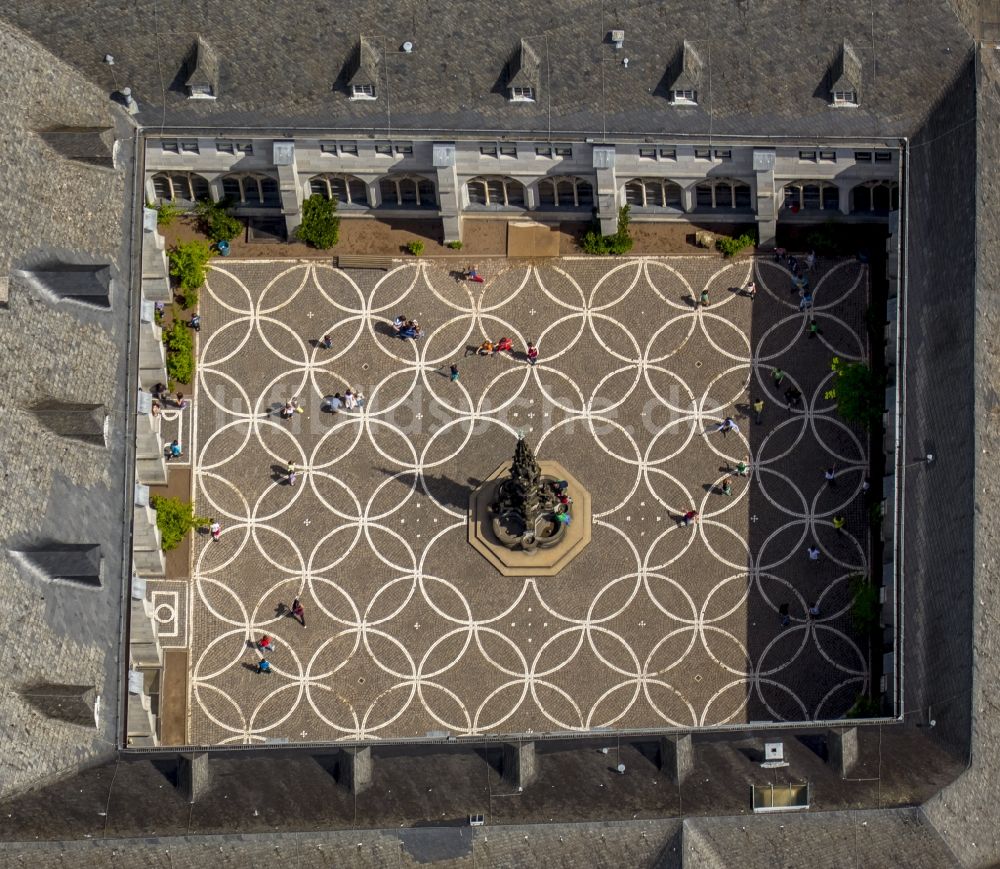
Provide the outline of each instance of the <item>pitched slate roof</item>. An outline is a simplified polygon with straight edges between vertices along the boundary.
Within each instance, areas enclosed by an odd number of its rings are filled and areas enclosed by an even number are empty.
[[[442,0],[431,14],[400,14],[395,5],[342,0],[333,15],[326,0],[300,0],[292,5],[253,0],[227,6],[204,6],[204,0],[165,0],[152,16],[147,6],[100,0],[84,3],[21,0],[0,10],[1,14],[73,64],[108,92],[127,83],[140,106],[139,123],[249,129],[326,128],[333,130],[420,130],[440,132],[527,131],[539,136],[635,134],[642,136],[706,135],[896,136],[912,132],[959,68],[971,41],[944,0],[908,0],[904,15],[895,0],[844,0],[834,6],[801,2],[790,17],[786,0],[755,0],[751,3],[706,3],[702,0],[671,0],[660,4],[631,0],[610,5],[591,0],[558,0],[496,4]],[[193,100],[162,71],[181,69],[192,40],[200,36],[212,46],[225,70],[224,92],[218,101]],[[661,81],[684,40],[693,45],[703,64],[700,105],[680,110],[663,99]],[[512,42],[523,39],[538,53],[545,91],[535,104],[510,104],[505,73]],[[830,61],[846,39],[860,61],[864,104],[848,113],[829,107]],[[351,100],[337,81],[375,82],[374,48],[379,51],[377,100]],[[624,48],[618,52],[606,39],[610,29],[625,30]],[[343,77],[343,64],[357,53],[357,64]],[[360,32],[374,51],[358,51]],[[114,68],[101,62],[105,51],[115,56]],[[411,54],[399,49],[405,40],[416,46]],[[155,23],[171,20],[169,35]]]

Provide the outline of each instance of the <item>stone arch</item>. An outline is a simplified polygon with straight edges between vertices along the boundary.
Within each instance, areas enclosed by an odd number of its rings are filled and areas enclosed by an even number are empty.
[[[851,191],[851,213],[862,214],[866,213],[885,214],[899,209],[899,184],[895,181],[883,179],[864,182],[854,187]]]
[[[435,182],[431,179],[424,176],[412,174],[390,174],[379,179],[380,207],[391,208],[437,208],[437,195]]]
[[[737,179],[721,177],[705,179],[695,185],[695,206],[697,210],[712,210],[737,209],[752,210],[753,206],[751,185],[747,182]]]
[[[593,184],[589,179],[568,175],[546,176],[538,181],[538,208],[592,208],[594,204],[594,191]]]
[[[309,195],[319,195],[327,199],[333,199],[342,205],[350,205],[367,207],[369,203],[367,184],[361,179],[349,174],[339,173],[324,173],[312,177],[309,181]]]
[[[208,180],[202,176],[192,172],[160,172],[153,175],[151,179],[154,193],[154,199],[160,203],[169,202],[180,206],[191,205],[200,200],[210,198],[210,188]]]
[[[498,208],[503,207],[524,208],[526,204],[526,193],[525,186],[520,182],[507,176],[478,176],[469,180],[466,184],[469,206],[474,207],[487,207]]]
[[[840,189],[834,182],[823,180],[806,179],[788,182],[784,185],[783,192],[782,207],[792,212],[820,210],[838,210],[840,206]]]
[[[237,207],[243,206],[252,207],[281,207],[281,199],[277,179],[272,176],[261,173],[251,173],[233,173],[223,176],[222,181],[223,194],[232,206]]]
[[[683,192],[681,186],[668,178],[644,177],[630,179],[625,185],[625,202],[634,208],[659,208],[677,210],[683,210]]]

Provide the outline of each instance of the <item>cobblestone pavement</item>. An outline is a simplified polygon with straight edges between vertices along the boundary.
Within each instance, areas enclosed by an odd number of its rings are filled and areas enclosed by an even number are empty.
[[[810,339],[788,271],[770,260],[683,258],[563,259],[538,268],[501,260],[480,265],[484,284],[467,283],[432,263],[408,260],[388,272],[345,271],[298,261],[218,262],[203,293],[199,375],[193,413],[197,513],[222,522],[221,540],[197,539],[190,593],[169,616],[192,644],[190,739],[202,744],[412,738],[422,736],[708,726],[746,721],[825,719],[842,716],[868,681],[867,650],[851,620],[849,577],[867,571],[869,526],[861,487],[868,459],[864,434],[840,421],[829,398],[831,357],[862,358],[869,274],[860,262],[820,260],[811,276],[820,335]],[[595,520],[591,545],[555,578],[503,578],[466,542],[466,509],[471,488],[511,456],[520,430],[542,458],[560,460],[592,494]],[[351,387],[367,396],[363,409],[328,413],[323,402]],[[482,340],[511,336],[516,353],[485,357],[465,354]],[[398,313],[419,320],[425,336],[415,342],[397,338],[390,324]],[[265,633],[274,638],[271,675],[257,674],[255,640]],[[297,596],[304,603],[306,627],[281,613]],[[781,393],[792,383],[803,393],[803,405],[788,411]],[[305,411],[284,421],[276,411],[294,395]],[[522,355],[528,339],[539,346],[539,364],[531,368]],[[755,301],[739,294],[752,272],[760,291]],[[690,508],[700,511],[701,522],[686,528],[677,519]],[[289,460],[302,470],[294,488],[283,473]],[[766,404],[758,425],[748,405],[759,396]],[[753,469],[747,478],[732,473],[744,455]],[[711,431],[729,415],[739,431]],[[776,365],[788,373],[780,389],[772,381]],[[832,519],[842,515],[847,527],[837,534]],[[706,288],[710,306],[693,305]],[[732,495],[719,488],[732,475]]]

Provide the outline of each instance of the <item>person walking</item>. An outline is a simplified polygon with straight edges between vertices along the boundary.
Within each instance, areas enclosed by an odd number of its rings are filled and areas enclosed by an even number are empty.
[[[816,256],[815,251],[811,250],[806,259],[806,265],[807,271],[811,272],[815,266],[816,260]]]
[[[824,477],[826,482],[830,488],[836,488],[836,475],[835,466],[831,466],[824,471]]]
[[[513,342],[508,336],[502,336],[496,343],[493,350],[494,354],[503,353],[511,353],[513,349]]]
[[[745,456],[736,464],[735,471],[736,475],[743,477],[748,477],[750,473],[749,456]]]
[[[762,415],[764,407],[764,401],[758,397],[753,400],[752,407],[756,424],[761,424],[762,420]]]
[[[771,375],[773,383],[775,387],[780,387],[786,376],[786,373],[781,369],[776,367],[772,369]]]
[[[757,293],[757,289],[755,281],[750,281],[744,289],[744,295],[748,296],[752,302],[756,297]]]
[[[714,429],[706,430],[705,433],[721,432],[725,436],[730,430],[739,433],[740,430],[738,426],[731,417],[726,416],[722,422],[718,423]]]
[[[800,302],[799,309],[801,313],[813,307],[813,295],[807,290],[804,289],[799,292],[800,298]]]
[[[789,603],[783,603],[779,605],[780,623],[782,627],[786,627],[790,625],[789,607]]]
[[[169,461],[169,460],[182,457],[183,453],[179,441],[175,439],[168,445],[165,458]]]
[[[483,283],[484,279],[479,275],[477,266],[474,264],[469,266],[466,272],[466,280],[479,283]]]
[[[457,364],[452,363],[450,367],[450,382],[457,382],[459,379],[459,370]]]
[[[733,492],[731,477],[727,477],[722,480],[721,486],[721,493],[725,496],[732,496]]]
[[[710,303],[709,300],[709,290],[705,287],[701,292],[699,298],[699,303],[701,307],[708,307]]]
[[[257,648],[265,655],[273,652],[274,648],[271,638],[265,634],[261,638],[256,644]]]
[[[787,405],[787,410],[791,410],[800,403],[802,395],[801,391],[794,387],[789,387],[784,394]]]
[[[485,339],[481,344],[477,350],[477,355],[486,356],[491,356],[494,351],[494,345],[489,339]]]
[[[843,535],[846,522],[846,518],[843,516],[833,516],[832,523],[834,528],[838,535]]]
[[[538,357],[538,351],[534,344],[528,340],[527,345],[526,356],[529,363],[532,366],[536,365]]]
[[[200,316],[196,313],[191,316],[189,323],[190,327],[195,331],[200,333],[201,320]]]
[[[871,487],[871,482],[870,477],[866,475],[862,481],[860,493],[866,497]]]
[[[332,338],[329,334],[325,334],[319,343],[322,349],[327,350],[331,350],[333,345]]]
[[[291,614],[305,629],[306,625],[304,615],[304,607],[298,598],[294,598],[290,611]]]
[[[297,470],[296,466],[293,462],[289,461],[286,468],[286,476],[289,487],[294,487],[297,476]]]
[[[699,513],[693,509],[686,512],[680,519],[680,524],[686,527],[696,523],[699,521]]]
[[[812,339],[824,333],[817,323],[816,320],[811,318],[808,325],[808,339]]]
[[[265,657],[258,662],[257,667],[257,671],[260,675],[260,673],[270,674],[272,670],[270,663]]]
[[[183,410],[187,408],[189,403],[187,399],[185,399],[182,392],[178,391],[176,394],[176,398],[175,405],[178,409]]]
[[[807,554],[809,562],[818,562],[820,555],[820,550],[814,545],[810,545],[807,550]]]
[[[817,603],[811,603],[808,608],[808,614],[810,619],[814,619],[820,617],[820,609]]]
[[[347,389],[344,395],[344,402],[346,410],[356,410],[358,406],[358,402],[354,393],[351,389]]]
[[[209,528],[211,537],[214,542],[219,542],[221,535],[221,524],[217,520],[213,519]]]

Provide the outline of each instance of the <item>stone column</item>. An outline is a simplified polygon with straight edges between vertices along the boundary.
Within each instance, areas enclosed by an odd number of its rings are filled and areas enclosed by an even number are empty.
[[[442,224],[444,243],[461,240],[462,212],[462,200],[456,162],[456,151],[454,143],[434,143],[433,148],[433,166],[436,171],[436,179],[440,213]]]
[[[339,782],[355,794],[360,794],[371,786],[373,778],[373,763],[370,746],[345,748],[341,751]]]
[[[854,184],[851,182],[837,182],[839,190],[839,209],[842,214],[847,215],[851,214],[851,194]]]
[[[286,231],[289,238],[293,237],[294,231],[301,222],[302,190],[298,180],[298,174],[296,162],[295,143],[291,141],[273,141],[273,161],[277,169],[279,190],[282,211],[286,224]]]
[[[671,781],[678,785],[683,783],[693,769],[693,746],[690,733],[673,736],[665,736],[661,738],[660,749],[660,769],[667,774]]]
[[[696,189],[698,181],[682,188],[682,207],[685,213],[690,213],[694,211],[696,206]]]
[[[602,235],[612,235],[617,232],[618,202],[618,195],[615,165],[616,152],[614,146],[594,146],[592,152],[592,165],[596,174],[596,194],[597,216],[600,223]]]
[[[211,200],[215,202],[222,201],[225,197],[222,174],[218,174],[208,179],[210,195]]]
[[[756,201],[755,208],[758,227],[759,246],[766,249],[774,246],[776,235],[776,220],[777,208],[775,200],[774,170],[775,164],[775,151],[771,149],[755,149],[753,153],[753,168],[755,173]]]
[[[516,743],[504,743],[501,770],[502,779],[510,787],[520,790],[532,784],[537,779],[537,766],[534,742],[520,742]]]

